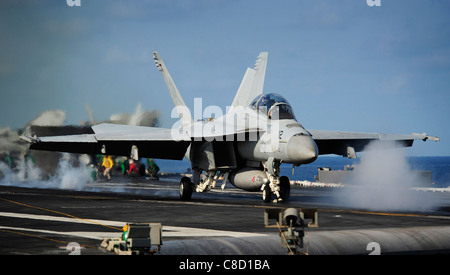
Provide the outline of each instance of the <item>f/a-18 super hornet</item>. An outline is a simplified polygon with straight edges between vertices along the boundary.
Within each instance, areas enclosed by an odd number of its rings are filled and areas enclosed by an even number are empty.
[[[30,149],[92,154],[99,154],[181,160],[185,156],[192,164],[193,178],[183,177],[180,182],[180,199],[189,200],[194,192],[205,192],[213,189],[222,177],[222,189],[228,180],[235,187],[249,191],[262,191],[263,201],[286,201],[290,194],[290,182],[288,176],[280,176],[280,163],[286,163],[297,166],[315,161],[320,154],[335,154],[353,158],[371,141],[395,141],[402,146],[412,146],[414,140],[440,139],[424,134],[399,135],[395,134],[361,133],[305,129],[296,119],[292,107],[283,96],[273,93],[263,93],[264,81],[268,55],[267,51],[260,53],[253,69],[248,68],[231,105],[225,114],[217,118],[213,117],[194,121],[191,113],[180,94],[160,55],[155,51],[153,58],[158,69],[162,74],[175,106],[171,112],[180,118],[171,129],[163,128],[123,125],[101,124],[92,127],[94,134],[38,137],[22,137],[31,143]],[[209,111],[216,114],[221,112]]]

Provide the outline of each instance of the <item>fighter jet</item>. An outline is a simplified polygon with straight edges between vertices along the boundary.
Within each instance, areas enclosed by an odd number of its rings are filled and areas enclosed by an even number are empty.
[[[21,137],[30,143],[30,149],[92,154],[99,154],[181,160],[184,156],[191,162],[193,178],[183,177],[180,182],[180,199],[190,200],[193,192],[205,192],[214,188],[222,176],[222,190],[228,180],[235,187],[249,191],[262,191],[262,197],[265,202],[279,202],[288,200],[290,193],[290,182],[288,176],[280,176],[280,163],[286,163],[297,166],[314,162],[319,155],[336,154],[356,159],[356,152],[362,151],[367,144],[373,140],[395,142],[403,146],[412,146],[414,140],[419,139],[425,140],[430,139],[438,141],[438,138],[422,134],[401,135],[393,134],[363,133],[317,130],[307,130],[297,120],[290,104],[283,96],[275,93],[263,93],[264,82],[268,56],[267,52],[260,53],[254,67],[247,69],[232,103],[227,109],[226,114],[216,118],[220,111],[215,108],[209,110],[210,118],[195,120],[180,94],[166,66],[158,52],[154,52],[153,57],[157,68],[161,72],[175,106],[171,114],[180,117],[171,129],[124,125],[100,124],[92,127],[94,134],[42,137]]]

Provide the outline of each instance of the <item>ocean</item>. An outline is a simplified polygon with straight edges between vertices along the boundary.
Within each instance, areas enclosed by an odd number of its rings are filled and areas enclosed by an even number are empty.
[[[292,165],[284,164],[281,165],[281,175],[286,175],[292,180],[302,180],[315,181],[314,176],[317,175],[317,169],[320,167],[328,167],[334,170],[342,170],[347,165],[360,164],[362,158],[354,159],[348,159],[343,157],[329,156],[319,156],[319,158],[313,163],[296,167],[292,176]],[[433,187],[445,188],[450,186],[450,156],[446,156],[442,157],[405,157],[410,170],[419,170],[432,171],[432,180],[436,185]],[[185,173],[190,167],[190,162],[185,159],[180,161],[168,160],[155,160],[160,168],[160,171],[175,173]]]

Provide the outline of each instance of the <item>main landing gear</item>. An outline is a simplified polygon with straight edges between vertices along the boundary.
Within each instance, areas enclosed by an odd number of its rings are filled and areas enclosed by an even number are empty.
[[[192,196],[193,190],[193,185],[190,178],[188,177],[183,177],[180,182],[180,189],[179,187],[180,199],[183,200],[190,200]]]
[[[223,176],[223,180],[222,189],[223,189],[228,177],[229,172],[216,173],[216,171],[209,171],[205,172],[204,180],[200,180],[200,176],[201,172],[200,170],[194,169],[193,178],[193,183],[189,177],[183,177],[180,182],[180,187],[179,191],[181,200],[190,200],[194,191],[200,193],[209,191],[216,186],[218,179]]]
[[[264,180],[265,183],[261,186],[262,196],[263,201],[268,203],[271,202],[277,203],[278,202],[285,202],[289,200],[290,196],[290,181],[288,177],[284,176],[280,176],[280,167],[281,161],[274,158],[270,158],[265,162],[263,163],[264,171],[266,175],[267,179]],[[193,192],[206,192],[215,187],[220,177],[223,176],[223,180],[222,189],[223,189],[228,178],[229,172],[216,173],[218,171],[209,171],[205,172],[204,179],[200,180],[201,171],[193,168],[193,183],[189,177],[183,177],[180,182],[180,187],[179,191],[181,200],[190,200]]]

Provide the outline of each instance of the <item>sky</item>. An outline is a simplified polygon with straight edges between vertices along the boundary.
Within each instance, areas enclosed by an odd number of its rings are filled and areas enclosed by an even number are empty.
[[[282,94],[293,107],[298,121],[307,129],[314,129],[407,134],[424,132],[442,138],[439,143],[417,141],[407,154],[421,156],[450,156],[449,102],[450,98],[450,2],[443,0],[380,0],[380,6],[369,6],[366,0],[271,0],[151,0],[147,1],[103,0],[79,0],[81,6],[69,6],[66,0],[1,0],[0,6],[0,127],[20,128],[45,110],[62,110],[66,112],[66,125],[90,120],[84,104],[89,105],[96,120],[106,120],[114,113],[133,113],[139,102],[144,110],[161,110],[161,126],[170,128],[178,119],[170,117],[173,105],[163,79],[152,59],[152,52],[159,51],[187,105],[193,109],[194,98],[201,98],[203,107],[218,105],[224,110],[231,104],[247,67],[253,67],[258,54],[263,51],[269,52],[264,91]]]

